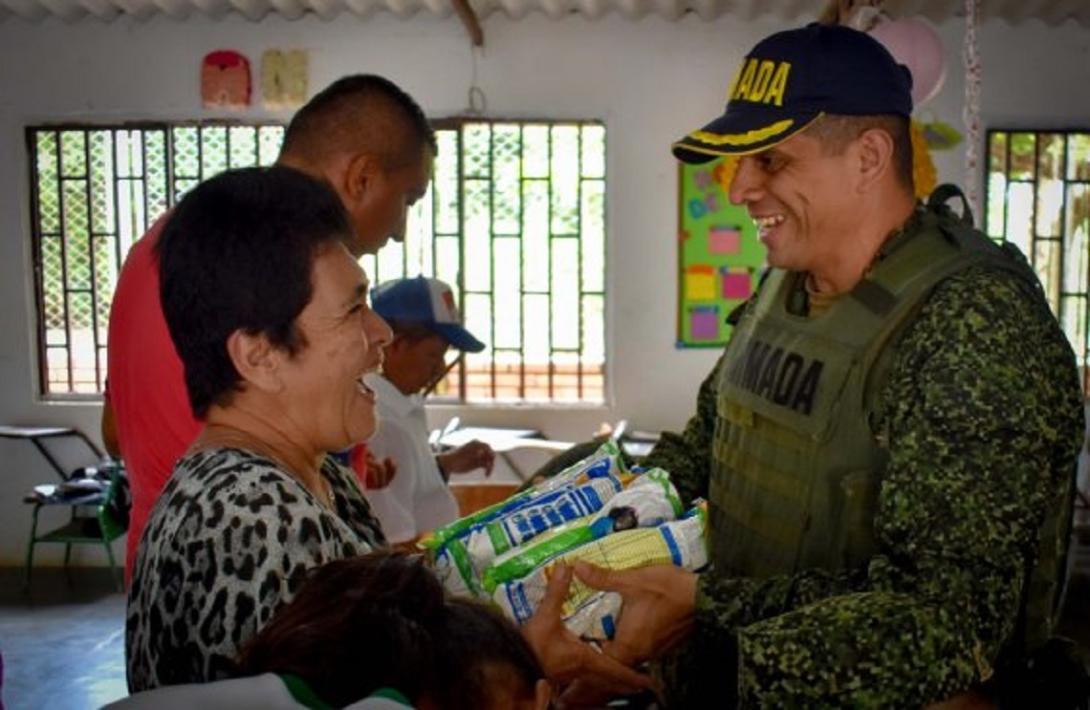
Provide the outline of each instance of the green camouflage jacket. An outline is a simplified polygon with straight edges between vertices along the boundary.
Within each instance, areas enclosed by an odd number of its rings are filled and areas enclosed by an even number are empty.
[[[768,579],[722,577],[711,571],[702,575],[697,592],[696,629],[690,642],[659,665],[671,707],[725,706],[802,707],[916,707],[952,695],[989,676],[1001,657],[1001,648],[1015,636],[1028,555],[1032,557],[1039,525],[1057,491],[1068,485],[1084,434],[1082,395],[1072,351],[1054,319],[1045,319],[1024,291],[1027,287],[1008,275],[973,267],[941,283],[904,334],[883,393],[886,406],[878,429],[889,431],[890,463],[882,479],[875,529],[881,551],[864,567],[835,575],[820,568]],[[716,431],[716,366],[699,391],[696,413],[681,434],[665,434],[645,463],[670,470],[684,500],[707,495],[711,445]]]

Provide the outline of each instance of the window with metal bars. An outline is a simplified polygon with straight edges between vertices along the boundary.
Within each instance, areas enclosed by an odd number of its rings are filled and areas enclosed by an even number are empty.
[[[26,132],[29,153],[33,252],[37,296],[40,388],[46,396],[98,395],[104,387],[109,310],[120,266],[133,242],[192,186],[224,169],[273,163],[282,140],[282,125],[165,124],[149,123],[112,126],[69,125],[29,127]]]
[[[1050,305],[1068,337],[1083,373],[1085,390],[1090,390],[1088,378],[1090,350],[1090,224],[1090,131],[1041,131],[989,130],[988,135],[988,157],[985,224],[988,235],[998,241],[1010,241],[1019,247],[1030,261],[1041,282]]]
[[[468,326],[489,348],[459,361],[438,388],[438,396],[455,401],[600,402],[604,399],[605,161],[605,129],[597,122],[523,122],[475,120],[438,122],[439,153],[430,192],[412,210],[404,244],[390,244],[377,256],[361,260],[374,282],[421,274],[442,278],[455,288]],[[38,311],[41,392],[54,397],[97,395],[104,385],[109,308],[119,268],[133,241],[157,218],[198,182],[228,168],[272,164],[284,133],[281,125],[155,124],[40,126],[26,129],[31,169],[32,229]]]
[[[361,260],[375,282],[421,274],[438,277],[454,286],[468,329],[489,346],[480,354],[467,354],[438,386],[436,395],[456,401],[498,402],[603,402],[605,380],[605,127],[598,122],[567,122],[460,120],[437,122],[438,155],[429,194],[413,208],[404,244],[389,244],[376,256]]]

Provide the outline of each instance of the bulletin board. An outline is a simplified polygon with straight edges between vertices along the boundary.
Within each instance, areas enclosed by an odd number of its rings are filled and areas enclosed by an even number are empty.
[[[766,250],[757,237],[757,230],[744,207],[731,204],[718,179],[721,159],[701,165],[679,164],[678,294],[677,347],[722,347],[730,335],[730,326],[725,323],[726,316],[752,294],[765,264]]]

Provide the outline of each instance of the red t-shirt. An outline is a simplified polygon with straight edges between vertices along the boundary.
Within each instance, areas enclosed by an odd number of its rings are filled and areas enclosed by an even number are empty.
[[[109,321],[108,348],[109,399],[114,411],[121,450],[129,478],[133,501],[127,538],[126,581],[130,578],[136,551],[150,511],[169,478],[174,465],[196,437],[202,425],[192,414],[184,381],[184,370],[170,337],[160,303],[158,257],[154,249],[166,220],[165,214],[130,250],[121,272],[113,298]]]

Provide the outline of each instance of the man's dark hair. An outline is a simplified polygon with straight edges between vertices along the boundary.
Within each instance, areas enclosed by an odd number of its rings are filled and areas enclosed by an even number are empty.
[[[225,172],[197,186],[181,200],[168,219],[158,243],[161,303],[170,334],[184,366],[186,387],[195,417],[203,418],[212,404],[227,404],[240,383],[240,376],[228,355],[227,340],[234,331],[265,335],[271,344],[293,355],[306,344],[294,322],[312,296],[311,267],[319,250],[339,243],[351,230],[339,198],[328,186],[295,170],[283,167],[241,169]]]
[[[401,553],[381,552],[331,562],[311,571],[292,602],[278,610],[271,621],[242,650],[237,668],[239,676],[265,673],[292,674],[302,678],[325,703],[342,708],[384,687],[397,689],[413,702],[433,688],[438,667],[453,660],[439,656],[435,633],[443,626],[446,607],[443,590],[437,578],[418,557]],[[463,655],[475,654],[475,649],[463,649]]]
[[[437,142],[433,131],[422,109],[411,97],[391,81],[377,75],[359,74],[344,77],[336,81],[317,94],[295,114],[286,130],[281,150],[281,157],[292,156],[305,161],[315,162],[337,152],[350,148],[367,152],[379,157],[387,170],[402,167],[418,160],[424,145],[429,146],[433,155],[437,153]]]
[[[844,150],[848,144],[868,130],[875,128],[882,130],[889,134],[894,144],[893,166],[898,182],[914,195],[913,154],[909,118],[897,115],[853,116],[826,114],[822,116],[807,129],[806,133],[822,142],[826,149],[834,154],[838,154]]]

